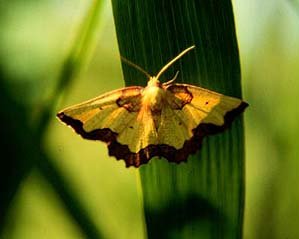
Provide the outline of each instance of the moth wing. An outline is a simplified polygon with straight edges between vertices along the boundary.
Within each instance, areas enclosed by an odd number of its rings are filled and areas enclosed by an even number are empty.
[[[124,129],[128,125],[130,121],[133,121],[136,116],[135,112],[139,111],[140,105],[142,87],[133,86],[109,92],[93,99],[84,102],[67,108],[59,112],[57,116],[60,120],[70,126],[79,134],[84,138],[108,142],[112,139],[112,135],[116,135]]]
[[[236,116],[242,112],[249,105],[238,98],[223,95],[203,88],[185,84],[172,84],[167,87],[166,103],[163,107],[161,118],[161,124],[158,132],[159,136],[159,142],[161,145],[165,145],[165,153],[162,155],[168,159],[168,160],[178,162],[186,160],[190,153],[195,153],[200,146],[204,136],[220,132],[227,128]]]
[[[127,166],[132,166],[138,167],[141,163],[145,163],[152,157],[147,146],[157,143],[157,132],[155,131],[153,119],[149,108],[143,107],[141,99],[142,99],[141,93],[143,89],[142,87],[129,87],[116,90],[79,104],[67,108],[56,114],[60,120],[70,126],[79,134],[84,138],[94,140],[99,140],[107,142],[110,156],[114,156],[118,159],[124,159]]]
[[[129,125],[125,128],[118,134],[117,139],[109,144],[109,154],[114,156],[118,159],[124,159],[127,167],[132,165],[138,167],[142,164],[146,163],[154,156],[160,155],[159,154],[156,149],[157,139],[158,137],[151,111],[146,105],[142,105],[139,111],[134,113],[134,120],[131,121]]]

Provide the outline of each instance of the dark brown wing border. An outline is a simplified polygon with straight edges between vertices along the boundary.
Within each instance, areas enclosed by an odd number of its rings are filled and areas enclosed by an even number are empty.
[[[221,132],[230,126],[232,121],[236,118],[236,116],[243,112],[248,105],[246,102],[242,102],[238,107],[227,113],[224,117],[225,121],[222,126],[215,126],[217,125],[203,123],[198,125],[198,127],[194,129],[194,133],[193,137],[185,142],[182,148],[178,150],[171,146],[163,144],[161,145],[150,145],[136,153],[130,151],[127,145],[120,144],[117,140],[117,134],[108,128],[94,130],[90,132],[84,131],[82,122],[66,115],[62,112],[58,113],[57,116],[63,122],[70,126],[79,134],[84,138],[92,140],[99,140],[107,143],[110,156],[114,156],[118,160],[122,159],[126,162],[126,167],[133,166],[138,167],[143,164],[146,164],[152,157],[157,156],[166,158],[170,162],[180,163],[181,162],[186,161],[189,155],[194,153],[201,147],[203,138],[208,135]]]

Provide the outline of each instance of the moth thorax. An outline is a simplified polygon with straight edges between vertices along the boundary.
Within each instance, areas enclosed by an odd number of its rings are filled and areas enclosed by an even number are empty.
[[[163,98],[164,94],[164,90],[160,87],[156,86],[147,86],[144,90],[142,100],[144,105],[151,108],[152,111],[161,111]]]

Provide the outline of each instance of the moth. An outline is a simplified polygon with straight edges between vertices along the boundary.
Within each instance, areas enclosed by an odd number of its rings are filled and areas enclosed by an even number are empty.
[[[236,117],[249,105],[240,99],[217,93],[213,91],[192,85],[174,83],[177,75],[171,80],[165,83],[159,82],[159,77],[176,61],[196,46],[191,46],[183,51],[163,67],[156,76],[151,76],[139,66],[129,62],[148,77],[147,87],[133,86],[115,90],[79,104],[64,109],[57,114],[58,118],[85,139],[102,141],[107,143],[109,155],[125,161],[127,167],[132,166],[138,167],[149,162],[152,157],[156,156],[165,158],[170,162],[180,163],[187,160],[188,156],[195,153],[201,147],[203,138],[208,135],[220,132],[227,128]]]

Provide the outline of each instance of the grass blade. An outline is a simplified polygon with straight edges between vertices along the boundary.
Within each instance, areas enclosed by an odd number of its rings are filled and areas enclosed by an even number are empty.
[[[43,108],[40,118],[39,122],[36,128],[37,134],[41,136],[45,132],[48,125],[53,116],[52,114],[60,95],[69,87],[72,82],[77,76],[84,65],[85,65],[89,55],[90,55],[94,45],[94,38],[98,30],[99,18],[103,5],[103,0],[93,0],[79,29],[76,37],[69,53],[63,63],[56,86],[53,93],[48,101]]]
[[[229,95],[241,97],[240,72],[240,67],[231,1],[227,0],[218,1],[208,0],[196,1],[188,0],[160,1],[156,0],[150,1],[137,0],[133,1],[123,0],[112,0],[117,36],[121,55],[147,70],[151,75],[155,75],[162,66],[184,49],[195,44],[197,49],[176,63],[162,76],[161,81],[165,81],[172,78],[176,71],[181,71],[178,81],[197,85]],[[242,232],[244,201],[244,151],[243,126],[241,116],[233,124],[231,128],[224,133],[205,139],[202,149],[197,155],[190,157],[187,164],[175,165],[169,163],[165,160],[155,160],[140,169],[148,238],[242,238]],[[123,64],[123,71],[126,85],[146,85],[146,78],[134,69]]]

